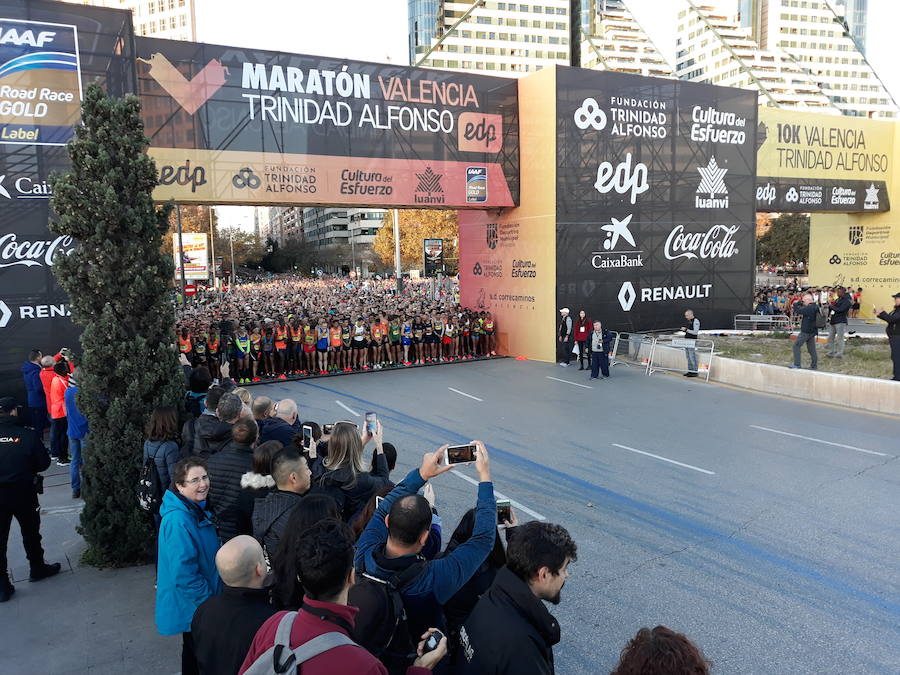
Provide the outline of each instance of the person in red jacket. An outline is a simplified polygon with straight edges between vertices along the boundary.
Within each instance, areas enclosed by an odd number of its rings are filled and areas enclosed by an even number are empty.
[[[580,310],[574,325],[575,340],[579,348],[579,370],[585,370],[585,360],[590,368],[590,357],[588,353],[588,338],[593,326],[591,319],[586,314],[585,310]]]
[[[388,671],[373,655],[350,640],[349,635],[353,628],[358,609],[347,605],[349,588],[356,582],[353,564],[355,537],[348,524],[327,517],[306,531],[300,540],[296,552],[296,570],[305,592],[300,608],[293,620],[289,647],[293,650],[319,636],[328,633],[337,633],[347,638],[345,642],[313,657],[302,664],[303,675],[333,675],[345,673],[357,675],[387,675]],[[289,612],[278,612],[261,626],[239,671],[239,675],[244,673],[268,650],[274,646],[278,625]],[[447,653],[447,640],[444,636],[434,650],[423,654],[425,641],[435,629],[429,629],[418,646],[418,656],[405,675],[427,675]],[[299,664],[291,673],[301,673]],[[282,660],[288,658],[288,654],[282,654]]]
[[[70,464],[68,448],[67,423],[64,395],[68,387],[69,373],[68,364],[62,360],[56,362],[53,367],[54,376],[51,382],[48,403],[49,412],[51,420],[51,454],[57,458],[57,465],[62,467]]]

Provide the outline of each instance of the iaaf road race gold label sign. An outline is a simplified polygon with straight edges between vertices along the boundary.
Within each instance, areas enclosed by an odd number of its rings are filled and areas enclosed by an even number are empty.
[[[0,22],[0,143],[38,145],[64,145],[74,136],[74,126],[80,118],[81,92],[80,67],[77,43],[77,28],[72,25],[2,18]]]

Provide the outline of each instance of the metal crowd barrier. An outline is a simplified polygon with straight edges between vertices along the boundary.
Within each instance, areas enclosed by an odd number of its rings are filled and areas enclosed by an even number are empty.
[[[648,375],[654,336],[646,334],[610,331],[614,337],[610,366],[622,364],[628,366],[642,368]]]
[[[766,330],[790,332],[797,326],[790,316],[783,315],[768,315],[740,314],[734,316],[734,330]]]
[[[672,336],[655,336],[652,342],[646,374],[651,375],[657,371],[673,371],[688,372],[688,350],[693,350],[696,358],[698,376],[709,382],[711,364],[714,353],[714,342],[709,339],[700,338],[696,340]]]

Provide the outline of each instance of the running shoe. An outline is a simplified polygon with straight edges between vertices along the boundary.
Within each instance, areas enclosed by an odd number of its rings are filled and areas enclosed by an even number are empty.
[[[261,380],[261,378],[259,377],[255,377],[251,380],[254,382],[260,382]]]
[[[287,378],[287,376],[286,375],[282,373],[283,374],[279,375],[277,379],[282,380],[286,380]]]

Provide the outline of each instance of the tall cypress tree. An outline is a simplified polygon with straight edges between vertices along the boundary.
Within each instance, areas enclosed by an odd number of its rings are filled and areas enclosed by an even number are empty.
[[[137,506],[135,491],[142,458],[143,427],[155,405],[178,405],[185,389],[173,337],[174,311],[170,298],[170,285],[175,263],[161,254],[161,236],[166,232],[171,205],[155,207],[151,195],[157,181],[155,164],[145,151],[150,142],[144,134],[137,97],[111,98],[96,84],[86,89],[82,111],[82,124],[67,149],[73,169],[52,179],[53,206],[58,218],[50,227],[58,234],[72,236],[79,242],[72,254],[55,261],[54,272],[68,294],[73,319],[82,329],[78,405],[89,421],[90,431],[85,443],[82,493],[85,500],[80,529],[88,545],[84,561],[99,566],[125,565],[145,561],[150,537],[148,515]]]

